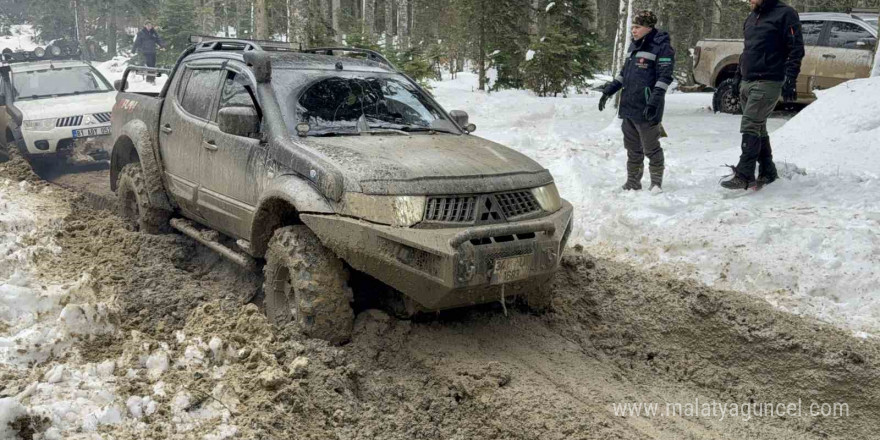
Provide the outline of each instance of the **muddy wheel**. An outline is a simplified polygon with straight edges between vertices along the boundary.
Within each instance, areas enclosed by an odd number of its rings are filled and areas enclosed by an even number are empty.
[[[151,206],[146,188],[140,163],[135,162],[125,165],[120,173],[117,188],[118,214],[132,224],[138,230],[151,234],[157,234],[168,232],[170,212]]]
[[[546,279],[548,280],[538,282],[531,288],[527,291],[523,299],[527,307],[533,311],[540,313],[543,313],[551,310],[552,306],[552,300],[554,295],[553,282],[553,278],[552,276]]]
[[[716,112],[721,112],[731,114],[741,114],[742,110],[739,96],[733,93],[733,88],[735,80],[730,78],[725,80],[717,87],[713,97],[713,110]]]
[[[294,324],[307,336],[326,340],[334,344],[342,344],[350,339],[353,325],[352,292],[348,285],[349,275],[341,260],[321,242],[306,226],[298,225],[277,229],[268,245],[264,270],[265,280],[263,289],[266,313],[271,323],[280,326]]]

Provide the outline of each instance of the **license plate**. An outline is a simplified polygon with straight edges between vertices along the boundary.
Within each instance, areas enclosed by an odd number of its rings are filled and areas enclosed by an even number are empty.
[[[495,261],[491,280],[491,284],[500,284],[520,280],[528,277],[532,259],[532,254],[494,260]]]
[[[74,139],[81,138],[108,135],[110,134],[110,126],[103,126],[99,127],[72,130],[72,136]]]

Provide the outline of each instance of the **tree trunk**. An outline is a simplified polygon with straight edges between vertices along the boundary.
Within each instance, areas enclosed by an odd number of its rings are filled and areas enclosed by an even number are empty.
[[[86,14],[84,9],[83,0],[73,0],[76,38],[80,46],[84,58],[88,59],[88,50],[86,38]]]
[[[612,74],[614,76],[618,75],[622,70],[627,57],[627,44],[629,40],[629,34],[630,24],[632,20],[632,12],[634,0],[620,0],[618,13],[619,19],[614,51]],[[615,108],[619,107],[619,101],[620,93],[615,100]]]
[[[408,0],[398,0],[397,19],[397,26],[400,43],[400,47],[406,50],[409,46],[409,15]]]
[[[590,16],[588,22],[587,31],[597,33],[598,29],[599,11],[598,0],[588,0],[588,9]]]
[[[394,43],[393,39],[394,33],[394,0],[385,0],[385,44],[387,49],[392,49]]]
[[[117,31],[118,27],[117,16],[117,4],[116,0],[109,0],[109,7],[110,7],[108,24],[107,29],[107,36],[108,56],[111,58],[117,55]]]
[[[485,0],[479,0],[479,24],[478,57],[478,67],[479,89],[485,91],[487,84],[486,63],[485,65],[486,53],[485,45],[486,37],[486,26],[487,18],[485,15]]]
[[[530,12],[529,23],[529,34],[535,36],[539,34],[539,26],[538,24],[540,12],[539,13],[540,4],[540,0],[531,0],[530,5],[529,14]]]
[[[375,16],[376,0],[362,0],[363,4],[363,31],[367,36],[373,35],[374,31],[375,20]]]
[[[268,17],[268,13],[266,7],[266,0],[254,0],[254,21],[255,31],[254,29],[255,38],[261,40],[269,40]]]
[[[331,0],[331,6],[332,28],[334,32],[334,40],[338,43],[342,43],[342,32],[340,24],[341,20],[341,0]]]
[[[711,12],[712,17],[710,34],[711,38],[720,38],[722,30],[721,31],[722,22],[721,18],[722,12],[722,0],[710,0]]]

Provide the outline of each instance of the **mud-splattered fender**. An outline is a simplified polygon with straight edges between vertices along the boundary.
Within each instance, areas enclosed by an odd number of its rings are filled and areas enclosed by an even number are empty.
[[[276,228],[290,224],[299,223],[299,213],[334,214],[335,210],[331,204],[312,183],[294,174],[278,176],[268,182],[266,188],[261,195],[251,228],[251,255],[258,257],[264,255],[269,239]]]
[[[115,138],[111,155],[111,190],[115,191],[119,173],[126,164],[139,160],[141,164],[150,201],[154,207],[171,211],[173,207],[167,195],[162,178],[162,169],[157,152],[157,148],[154,148],[149,130],[145,123],[140,120],[133,120],[126,123],[119,131]],[[136,157],[131,153],[136,152]]]

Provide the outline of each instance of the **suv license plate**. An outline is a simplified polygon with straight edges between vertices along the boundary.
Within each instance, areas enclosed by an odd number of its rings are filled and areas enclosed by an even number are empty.
[[[72,130],[72,136],[74,139],[81,138],[108,135],[110,134],[110,126],[104,126],[100,127],[88,128],[82,129]]]
[[[525,255],[495,260],[492,276],[490,283],[494,285],[520,280],[528,277],[532,259],[532,254]]]

